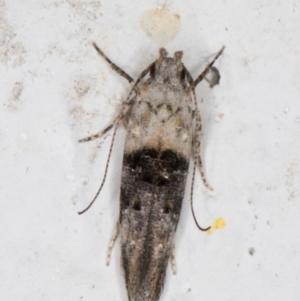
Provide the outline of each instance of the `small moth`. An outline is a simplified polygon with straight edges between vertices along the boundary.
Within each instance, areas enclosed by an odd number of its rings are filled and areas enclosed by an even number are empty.
[[[120,210],[115,233],[110,243],[107,258],[109,265],[110,255],[116,239],[119,233],[121,237],[121,258],[129,301],[158,301],[163,288],[168,260],[171,259],[172,270],[175,274],[175,262],[173,254],[174,244],[174,237],[179,220],[189,167],[190,157],[194,156],[194,162],[191,191],[191,203],[196,165],[199,166],[201,176],[205,186],[211,189],[205,178],[200,153],[201,121],[196,98],[195,89],[198,83],[204,79],[215,62],[225,49],[224,45],[213,60],[198,77],[194,80],[182,61],[183,51],[176,51],[173,57],[168,57],[165,48],[159,49],[159,58],[145,68],[135,82],[127,73],[110,61],[94,42],[94,47],[100,56],[105,59],[116,72],[129,81],[132,85],[130,92],[115,120],[106,129],[95,135],[79,140],[79,142],[89,141],[100,137],[114,128],[112,140],[103,180],[96,195],[88,207],[79,213],[83,213],[90,208],[98,196],[104,184],[117,128],[121,120],[127,130],[123,160],[120,195]],[[199,225],[195,219],[198,229],[204,230]],[[148,77],[142,84],[141,79]],[[194,219],[193,205],[191,206]]]

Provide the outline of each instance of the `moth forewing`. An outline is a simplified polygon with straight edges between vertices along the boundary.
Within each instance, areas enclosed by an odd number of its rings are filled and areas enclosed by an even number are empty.
[[[200,170],[205,185],[209,188],[204,176],[200,152],[201,122],[196,100],[195,87],[205,76],[223,50],[224,46],[215,58],[201,74],[194,80],[181,61],[183,52],[175,52],[174,57],[168,57],[165,49],[160,49],[159,58],[145,69],[134,83],[128,74],[109,60],[97,46],[93,44],[98,53],[109,63],[111,67],[132,84],[132,88],[122,108],[114,122],[103,131],[80,141],[88,141],[99,137],[115,126],[115,130],[120,121],[124,121],[127,130],[125,142],[121,180],[120,203],[120,211],[115,234],[110,244],[107,259],[108,264],[113,245],[119,233],[121,237],[121,258],[129,301],[158,301],[162,291],[164,283],[168,261],[172,255],[174,237],[179,220],[188,172],[190,159],[193,153]],[[94,199],[84,212],[92,205],[99,193],[105,181],[105,177]],[[195,133],[193,136],[193,118],[196,119]],[[139,84],[142,79],[147,76],[146,82]],[[115,132],[113,138],[109,154],[110,158]],[[194,166],[192,184],[194,180],[195,167]],[[109,160],[105,172],[106,177]]]

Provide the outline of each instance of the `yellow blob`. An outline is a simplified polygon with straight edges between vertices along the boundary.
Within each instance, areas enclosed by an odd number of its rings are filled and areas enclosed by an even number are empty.
[[[164,8],[160,9],[150,9],[145,11],[141,16],[140,21],[140,25],[147,35],[149,37],[156,43],[160,45],[166,44],[174,39],[178,33],[180,26],[180,17],[179,15],[168,10]]]
[[[222,218],[218,218],[214,223],[212,227],[217,230],[220,229],[224,228],[226,225],[226,223],[224,219]]]
[[[206,233],[207,235],[211,235],[213,231],[211,227],[207,232],[206,230]]]
[[[207,231],[206,232],[207,235],[211,235],[212,234],[214,230],[219,230],[225,228],[226,224],[225,220],[223,218],[219,218],[215,220],[215,221],[209,230]]]

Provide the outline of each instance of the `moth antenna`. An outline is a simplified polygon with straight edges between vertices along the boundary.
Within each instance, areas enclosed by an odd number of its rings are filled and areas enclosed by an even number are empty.
[[[83,211],[79,211],[78,214],[80,215],[86,212],[93,204],[97,198],[101,191],[106,179],[108,168],[111,156],[113,146],[119,121],[117,121],[115,127],[115,131],[114,129],[112,140],[109,151],[108,159],[106,165],[103,179],[99,189],[98,190],[95,196],[91,202]]]
[[[203,72],[198,76],[194,82],[193,87],[194,89],[197,86],[199,82],[200,82],[204,79],[215,62],[219,57],[221,55],[225,48],[224,44],[217,54],[211,62],[212,63],[209,63]]]
[[[129,83],[133,83],[134,81],[132,77],[128,75],[125,71],[118,66],[109,59],[97,45],[94,41],[92,44],[95,49],[102,58],[107,61],[111,68],[119,74],[119,75],[128,80]]]
[[[193,191],[195,176],[196,166],[196,162],[194,162],[193,172],[192,181],[191,190],[190,201],[191,209],[194,221],[199,230],[203,231],[207,231],[212,228],[210,226],[206,228],[202,228],[198,223],[194,212],[193,203]]]

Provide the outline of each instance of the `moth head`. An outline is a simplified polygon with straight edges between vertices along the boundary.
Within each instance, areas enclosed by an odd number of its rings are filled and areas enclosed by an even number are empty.
[[[169,83],[176,83],[184,78],[183,74],[184,72],[182,61],[183,52],[182,51],[178,51],[174,53],[174,58],[168,57],[166,56],[168,55],[167,51],[163,48],[162,47],[159,51],[159,57],[153,65],[151,69],[150,70],[150,75],[158,81],[166,84]]]

